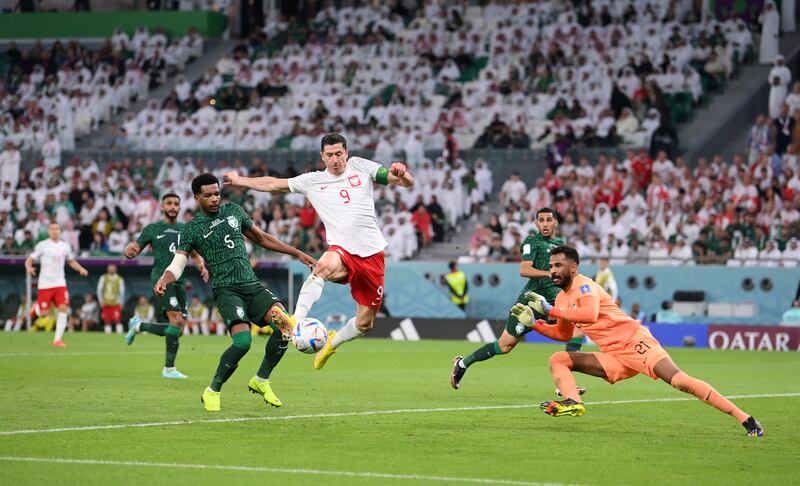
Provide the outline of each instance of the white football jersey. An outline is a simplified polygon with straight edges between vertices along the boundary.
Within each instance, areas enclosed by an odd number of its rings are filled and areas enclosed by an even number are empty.
[[[38,284],[38,289],[46,289],[58,287],[65,287],[66,283],[64,267],[66,261],[74,259],[70,245],[64,241],[54,242],[49,238],[38,243],[35,247],[34,251],[31,255],[34,260],[40,262],[40,266]]]
[[[304,194],[311,203],[325,225],[327,244],[340,246],[350,253],[364,258],[382,251],[387,244],[378,226],[375,210],[373,191],[373,182],[381,165],[373,161],[353,156],[347,162],[346,170],[340,176],[335,176],[326,170],[307,173],[288,179],[290,192]]]

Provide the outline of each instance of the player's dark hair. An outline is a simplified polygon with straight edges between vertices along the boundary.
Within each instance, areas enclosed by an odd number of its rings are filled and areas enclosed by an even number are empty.
[[[192,191],[194,195],[200,195],[203,186],[216,184],[219,185],[219,179],[211,173],[204,173],[195,177],[192,182]]]
[[[164,194],[161,199],[163,201],[164,201],[168,198],[175,198],[179,200],[180,202],[180,198],[176,193],[172,192],[171,192]]]
[[[576,265],[579,264],[579,254],[575,249],[565,245],[561,245],[554,248],[550,250],[550,255],[562,254],[569,260],[573,261]]]
[[[448,264],[449,269],[452,271],[453,271],[456,269],[457,265],[456,261],[450,261]]]
[[[541,214],[545,214],[549,213],[550,214],[555,218],[557,219],[557,215],[555,210],[551,208],[547,207],[543,207],[536,211],[536,218],[538,219],[539,215]]]
[[[345,137],[340,134],[341,133],[334,132],[326,134],[322,138],[320,147],[323,152],[325,146],[340,144],[341,143],[344,149],[347,150],[347,143]]]

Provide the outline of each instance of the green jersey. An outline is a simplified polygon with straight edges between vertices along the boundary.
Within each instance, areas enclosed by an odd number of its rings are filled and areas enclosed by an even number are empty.
[[[551,249],[564,244],[563,240],[557,237],[545,238],[538,234],[528,236],[521,244],[520,249],[523,261],[531,261],[535,269],[549,271],[549,262]],[[530,278],[522,292],[532,290],[548,298],[550,294],[555,295],[562,289],[555,286],[550,278]]]
[[[154,255],[154,265],[151,272],[151,285],[155,284],[172,261],[176,251],[179,235],[184,226],[183,223],[178,222],[171,224],[162,221],[146,225],[136,241],[142,249],[149,244],[152,247]],[[183,276],[178,280],[179,284],[184,282]]]
[[[251,228],[253,223],[241,207],[233,203],[228,203],[220,206],[218,214],[208,215],[199,210],[192,220],[184,225],[178,240],[178,250],[189,253],[193,250],[197,251],[205,260],[212,279],[212,289],[260,283],[253,270],[246,250],[243,233]]]

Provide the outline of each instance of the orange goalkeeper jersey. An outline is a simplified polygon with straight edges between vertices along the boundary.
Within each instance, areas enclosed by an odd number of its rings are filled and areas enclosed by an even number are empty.
[[[573,326],[579,328],[604,351],[618,350],[638,337],[652,337],[649,331],[641,325],[641,322],[632,318],[622,311],[603,288],[591,279],[581,274],[577,274],[572,281],[570,288],[559,293],[551,310],[550,317],[557,318],[557,325],[548,325],[542,321],[536,321],[535,330],[548,337],[561,341],[571,340],[573,333]]]

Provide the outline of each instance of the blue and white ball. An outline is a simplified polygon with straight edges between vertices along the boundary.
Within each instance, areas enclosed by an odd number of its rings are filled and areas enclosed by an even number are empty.
[[[313,318],[305,318],[295,326],[292,332],[292,342],[297,350],[307,354],[315,354],[324,347],[327,342],[328,336],[327,330],[324,324],[318,320]]]

